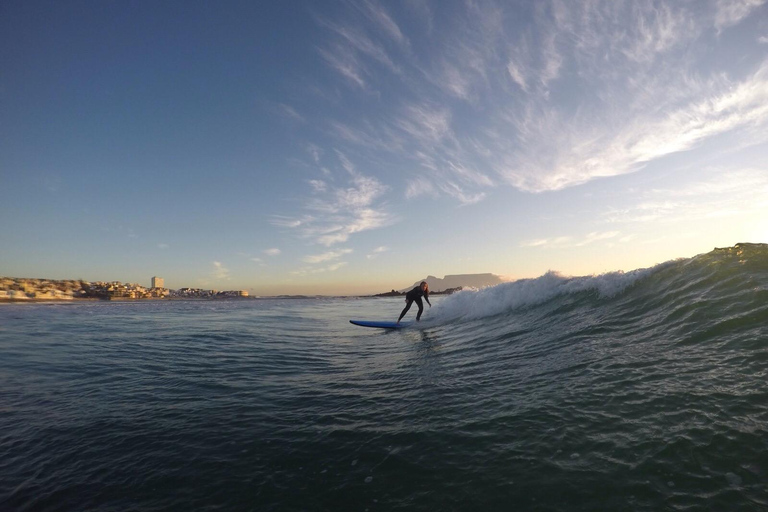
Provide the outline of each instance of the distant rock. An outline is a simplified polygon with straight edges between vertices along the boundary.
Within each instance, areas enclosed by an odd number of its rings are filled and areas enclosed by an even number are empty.
[[[388,297],[399,296],[403,295],[403,292],[400,292],[393,289],[389,292],[382,293],[374,295],[376,297]]]
[[[400,290],[405,293],[414,287],[419,285],[421,281],[426,281],[431,292],[436,292],[454,288],[472,287],[479,288],[496,285],[505,282],[500,276],[490,273],[485,273],[481,274],[446,275],[441,279],[431,275],[424,279],[419,280],[410,287]]]

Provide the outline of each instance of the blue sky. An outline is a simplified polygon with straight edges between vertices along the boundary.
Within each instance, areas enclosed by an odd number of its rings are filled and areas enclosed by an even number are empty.
[[[2,2],[0,17],[0,275],[137,282],[147,285],[154,274],[165,278],[167,286],[250,290],[253,294],[312,293],[369,293],[404,287],[427,275],[491,272],[513,278],[534,277],[552,269],[572,276],[633,269],[742,242],[768,242],[768,5],[762,0],[530,2],[364,0],[332,2]]]

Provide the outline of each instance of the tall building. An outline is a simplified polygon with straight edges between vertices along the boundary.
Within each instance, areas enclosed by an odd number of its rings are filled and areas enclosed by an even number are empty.
[[[151,280],[152,284],[152,288],[164,288],[164,279],[160,277],[152,277]]]

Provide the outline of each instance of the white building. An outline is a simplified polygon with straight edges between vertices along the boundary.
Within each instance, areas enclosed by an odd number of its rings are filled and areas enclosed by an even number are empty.
[[[164,288],[164,279],[160,277],[152,277],[151,280],[152,286],[150,287],[155,288]]]

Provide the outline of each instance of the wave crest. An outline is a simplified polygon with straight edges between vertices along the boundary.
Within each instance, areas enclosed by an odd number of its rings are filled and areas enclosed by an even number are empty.
[[[596,292],[600,298],[609,298],[621,293],[640,279],[652,273],[667,264],[662,264],[652,268],[635,270],[628,272],[617,271],[593,276],[575,277],[564,276],[558,272],[550,271],[542,276],[532,279],[523,279],[480,289],[471,288],[465,289],[446,298],[437,305],[433,315],[436,320],[462,319],[468,320],[491,317],[510,311],[541,304],[559,296],[587,292]]]
[[[712,300],[720,295],[737,294],[749,290],[767,290],[766,277],[768,270],[768,244],[739,243],[732,247],[720,248],[691,258],[671,260],[652,267],[625,272],[621,271],[582,277],[570,277],[551,271],[537,278],[519,280],[479,289],[469,288],[445,298],[437,304],[431,315],[433,321],[440,323],[462,320],[472,320],[496,316],[529,307],[538,306],[556,299],[583,293],[593,293],[596,300],[610,299],[625,292],[642,279],[647,285],[635,298],[637,307],[650,308],[678,295],[684,290],[688,301]],[[587,302],[583,302],[583,307],[594,307]]]

